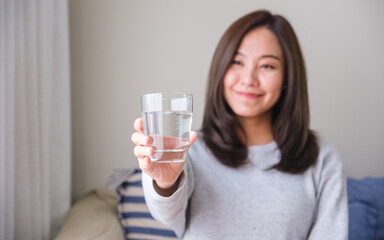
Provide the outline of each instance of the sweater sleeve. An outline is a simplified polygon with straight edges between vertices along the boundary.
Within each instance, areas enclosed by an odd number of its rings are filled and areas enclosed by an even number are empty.
[[[194,177],[192,165],[188,160],[184,166],[184,170],[181,177],[178,189],[176,190],[174,194],[169,197],[164,197],[158,194],[155,190],[153,186],[153,179],[149,176],[143,172],[142,178],[144,194],[145,199],[149,210],[154,218],[158,221],[162,223],[167,226],[175,232],[178,237],[182,237],[184,233],[186,224],[187,210],[189,198],[191,197],[194,186]]]
[[[309,235],[308,240],[322,240],[327,239],[348,240],[348,206],[346,188],[346,179],[343,173],[342,163],[338,154],[333,148],[327,146],[326,149],[322,149],[319,156],[320,158],[318,161],[321,166],[318,166],[320,171],[317,175],[319,179],[317,189],[317,210],[314,219],[313,226]]]

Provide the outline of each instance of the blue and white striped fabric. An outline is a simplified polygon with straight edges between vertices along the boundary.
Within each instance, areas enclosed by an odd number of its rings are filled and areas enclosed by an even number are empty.
[[[118,214],[125,233],[126,239],[137,240],[149,239],[158,240],[173,240],[178,239],[173,231],[154,219],[147,208],[143,192],[141,178],[142,172],[138,169],[134,169],[129,172],[120,170],[120,173],[116,172],[115,173],[116,178],[125,178],[125,181],[120,184],[116,189],[119,197],[118,204]]]

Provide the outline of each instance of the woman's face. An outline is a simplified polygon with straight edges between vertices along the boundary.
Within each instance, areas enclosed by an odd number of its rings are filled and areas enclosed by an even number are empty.
[[[272,109],[280,97],[282,89],[284,74],[284,57],[281,47],[277,38],[270,30],[265,27],[259,27],[246,34],[241,43],[224,77],[224,97],[231,108],[238,117],[245,118],[261,118],[266,117],[270,118]]]

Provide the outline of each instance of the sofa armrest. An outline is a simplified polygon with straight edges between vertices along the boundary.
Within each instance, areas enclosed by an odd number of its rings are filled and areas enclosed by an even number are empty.
[[[118,218],[116,209],[117,203],[117,195],[113,193],[102,190],[94,190],[86,195],[78,201],[74,205],[67,214],[65,221],[55,239],[56,240],[82,240],[86,239],[99,240],[105,239],[124,240],[124,233]]]

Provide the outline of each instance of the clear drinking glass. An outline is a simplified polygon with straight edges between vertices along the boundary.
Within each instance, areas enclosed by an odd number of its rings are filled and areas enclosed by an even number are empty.
[[[186,160],[187,152],[189,148],[189,136],[191,129],[192,122],[193,98],[191,94],[181,93],[151,93],[142,96],[142,116],[144,133],[151,138],[150,146],[154,147],[154,154],[150,157],[152,162],[166,163],[167,162],[181,162]]]

